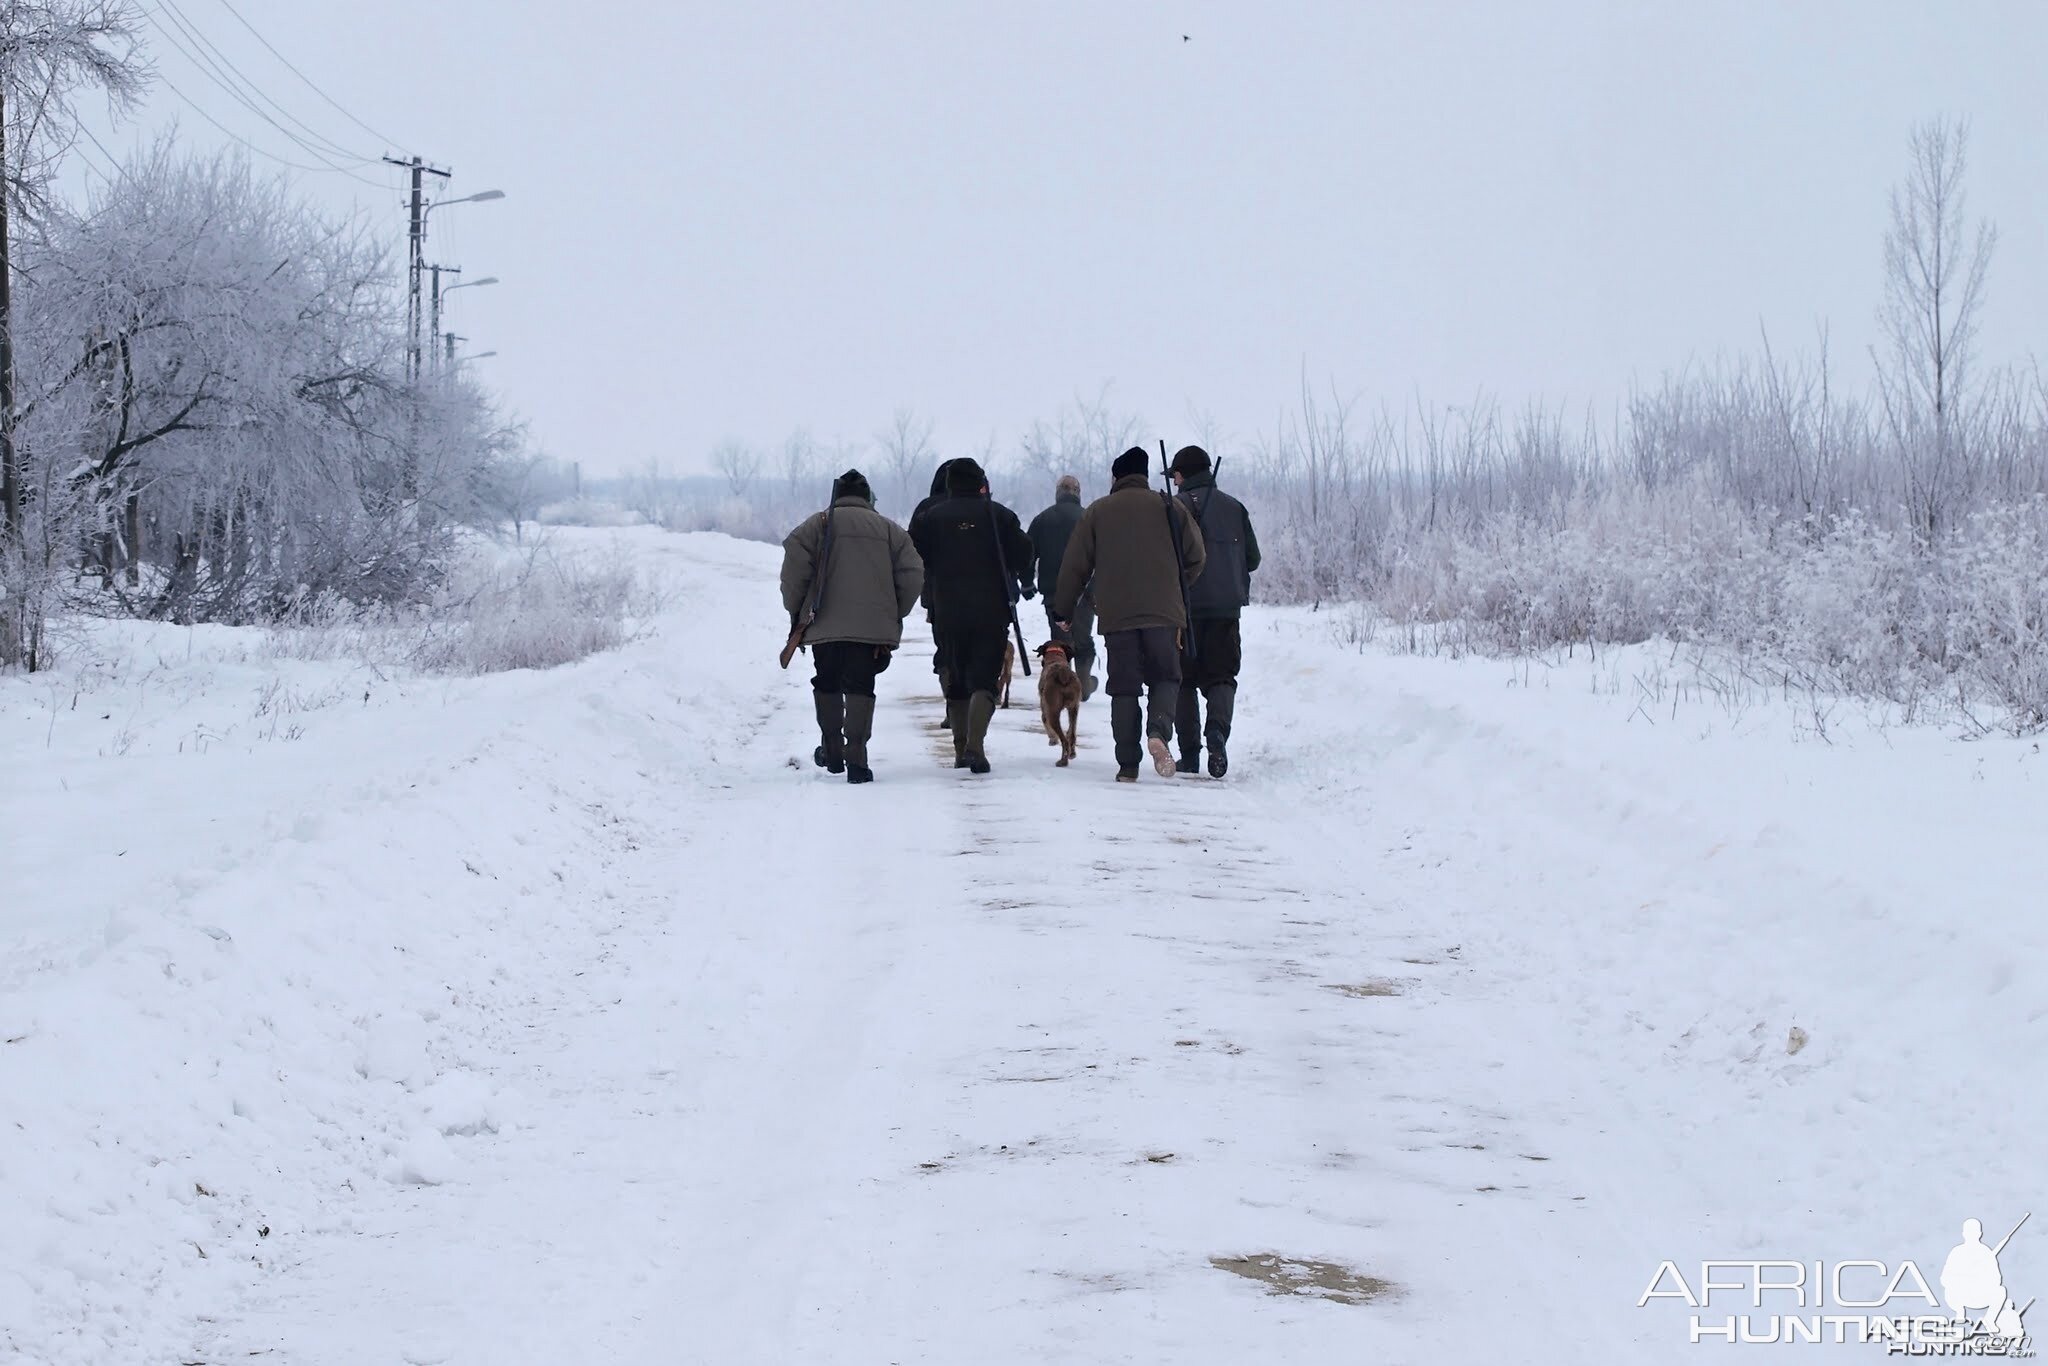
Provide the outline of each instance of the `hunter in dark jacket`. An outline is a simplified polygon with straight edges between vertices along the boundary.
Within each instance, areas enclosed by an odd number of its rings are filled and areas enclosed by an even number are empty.
[[[1052,607],[1059,573],[1070,537],[1083,516],[1079,480],[1069,473],[1056,480],[1055,502],[1037,515],[1028,528],[1036,563],[1036,579],[1049,622],[1056,636],[1060,634]],[[1067,633],[1073,646],[1071,657],[1082,683],[1084,701],[1095,689],[1094,666],[1096,651],[1093,630],[1095,612],[1092,597],[1085,589],[1075,608]]]
[[[1180,683],[1181,636],[1187,624],[1182,591],[1203,573],[1205,550],[1201,532],[1186,505],[1148,487],[1149,458],[1143,448],[1133,447],[1114,461],[1111,493],[1089,505],[1071,536],[1057,581],[1055,620],[1070,624],[1084,590],[1093,581],[1095,602],[1108,653],[1108,689],[1120,781],[1136,781],[1141,753],[1141,708],[1144,743],[1160,776],[1172,777],[1176,768],[1169,748]]]
[[[1178,772],[1198,772],[1203,738],[1209,743],[1208,770],[1212,777],[1223,778],[1228,766],[1226,749],[1234,712],[1234,700],[1242,656],[1240,614],[1250,600],[1250,577],[1260,564],[1259,548],[1248,513],[1241,502],[1217,488],[1209,454],[1197,445],[1177,451],[1170,468],[1180,498],[1199,524],[1207,556],[1201,576],[1190,586],[1190,606],[1194,619],[1187,637],[1176,717],[1179,748]],[[1208,723],[1203,728],[1201,702],[1208,703]]]
[[[811,648],[815,664],[814,705],[822,739],[813,760],[833,773],[845,771],[851,783],[872,781],[867,752],[875,705],[875,680],[901,639],[901,623],[916,601],[925,576],[922,562],[904,530],[875,511],[868,481],[855,469],[833,481],[831,507],[806,519],[785,538],[781,585],[782,603],[796,625],[807,606],[816,609],[800,640]]]
[[[934,648],[932,670],[939,677],[942,695],[945,691],[944,663],[945,655],[939,647],[939,632],[931,614],[930,581],[928,577],[919,599],[919,605],[925,609],[928,623],[932,623]],[[917,514],[946,496],[945,483],[947,471],[953,461],[947,460],[938,464],[931,482],[928,496],[919,502],[905,525],[915,521]]]
[[[989,498],[986,477],[976,461],[959,457],[946,468],[946,496],[926,502],[913,517],[908,533],[923,559],[947,705],[947,723],[954,736],[956,766],[986,774],[985,737],[994,709],[1015,596],[1031,596],[1032,547],[1014,512]]]

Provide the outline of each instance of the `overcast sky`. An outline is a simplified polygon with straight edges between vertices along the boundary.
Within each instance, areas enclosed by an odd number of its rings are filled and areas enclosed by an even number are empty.
[[[1991,359],[2026,357],[2048,312],[2046,2],[1689,3],[1140,3],[1136,0],[865,0],[861,3],[529,3],[512,0],[231,0],[249,23],[372,134],[299,82],[219,0],[176,0],[172,7],[266,95],[352,153],[417,153],[456,171],[448,197],[501,188],[506,200],[441,209],[428,256],[504,282],[452,296],[449,320],[547,450],[587,469],[699,468],[722,437],[774,444],[800,425],[822,440],[866,438],[904,404],[934,418],[943,455],[999,440],[1100,386],[1176,445],[1192,404],[1241,441],[1271,427],[1307,372],[1371,403],[1471,396],[1610,404],[1633,381],[1756,346],[1760,324],[1780,347],[1807,344],[1825,319],[1843,378],[1866,379],[1887,202],[1913,122],[1943,112],[1973,121],[1971,207],[2002,228],[1982,342]],[[271,153],[308,161],[151,28],[151,46],[167,82],[106,145],[117,152],[174,118],[196,145],[227,141],[204,115]],[[404,233],[397,172],[300,175],[323,204],[362,207]]]

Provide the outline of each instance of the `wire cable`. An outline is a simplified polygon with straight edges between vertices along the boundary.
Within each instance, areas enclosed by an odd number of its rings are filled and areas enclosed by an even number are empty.
[[[391,147],[400,146],[400,141],[380,132],[360,119],[328,94],[266,39],[229,0],[220,0],[221,4],[273,56],[325,102],[357,126]]]
[[[300,129],[330,155],[357,162],[366,162],[372,159],[328,137],[295,115],[280,102],[268,94],[211,41],[175,0],[160,0],[161,7],[200,51],[210,67],[231,86],[231,94],[245,89],[248,95],[268,105]],[[275,125],[275,120],[261,110],[252,110]],[[280,127],[304,147],[304,140]]]
[[[227,128],[159,71],[155,78],[203,119],[227,137],[250,151],[291,169],[314,173],[327,172],[338,173],[373,189],[387,192],[389,185],[372,180],[353,171],[329,164],[314,166],[293,161],[256,144]]]
[[[196,55],[152,12],[149,17],[160,35],[200,71],[251,113],[282,134],[297,147],[320,164],[308,166],[271,153],[228,129],[159,71],[158,78],[182,100],[218,129],[250,149],[295,169],[313,172],[324,170],[348,176],[374,188],[376,184],[354,174],[355,169],[374,163],[375,158],[358,158],[344,151],[348,164],[339,163],[329,154],[278,122],[216,68],[209,70],[209,64],[203,55]]]

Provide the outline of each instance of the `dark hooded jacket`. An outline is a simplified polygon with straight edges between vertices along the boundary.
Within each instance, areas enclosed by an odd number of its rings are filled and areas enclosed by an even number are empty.
[[[907,529],[925,509],[946,496],[946,478],[948,471],[954,462],[950,459],[940,463],[935,470],[928,496],[917,504],[905,525]],[[929,617],[931,606],[931,584],[928,577],[918,600],[919,606],[925,608]]]
[[[908,534],[925,564],[927,589],[935,627],[942,631],[975,630],[1007,626],[1016,589],[1027,586],[1033,548],[1014,512],[980,492],[985,477],[977,463],[962,459],[948,468],[946,496],[924,502],[912,518]]]
[[[1054,615],[1069,620],[1092,576],[1100,631],[1106,633],[1149,627],[1185,627],[1182,586],[1200,577],[1205,559],[1203,536],[1185,505],[1149,488],[1146,474],[1134,472],[1115,479],[1110,493],[1088,505],[1065,551],[1054,598]],[[1179,541],[1180,563],[1176,574],[1175,535]]]
[[[1250,575],[1259,568],[1260,552],[1248,513],[1240,501],[1216,488],[1213,473],[1185,473],[1178,498],[1196,518],[1207,555],[1200,577],[1189,586],[1190,608],[1197,619],[1238,618],[1250,599]]]
[[[1034,551],[1038,591],[1050,602],[1057,586],[1058,575],[1070,536],[1082,518],[1083,508],[1078,492],[1057,492],[1055,503],[1039,513],[1030,525],[1028,532]]]

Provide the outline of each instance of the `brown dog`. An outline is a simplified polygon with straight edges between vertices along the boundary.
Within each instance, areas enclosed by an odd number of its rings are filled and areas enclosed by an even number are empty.
[[[1068,647],[1060,641],[1051,641],[1039,647],[1036,652],[1041,658],[1039,697],[1042,722],[1051,743],[1062,747],[1057,766],[1066,767],[1076,755],[1078,711],[1082,696],[1082,683],[1070,664]],[[1063,714],[1065,721],[1064,730],[1061,725]]]
[[[1010,707],[1011,684],[1016,664],[1016,648],[1013,642],[1006,638],[998,696],[998,705],[1005,710]]]

